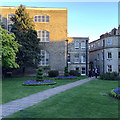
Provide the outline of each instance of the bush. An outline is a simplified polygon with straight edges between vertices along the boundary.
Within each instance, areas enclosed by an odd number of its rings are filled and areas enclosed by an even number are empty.
[[[118,73],[117,72],[113,72],[111,73],[104,73],[100,75],[100,79],[105,80],[116,80],[118,76]]]
[[[118,99],[120,99],[120,89],[112,89],[109,94],[109,95]]]
[[[59,74],[60,73],[56,70],[52,70],[48,72],[49,77],[57,77]]]
[[[66,66],[64,69],[64,76],[69,76],[68,68]]]
[[[39,68],[37,72],[36,80],[39,81],[43,81],[43,71],[42,73],[43,69],[41,68]]]
[[[70,73],[68,74],[75,76],[80,76],[80,73],[76,70],[70,70]]]

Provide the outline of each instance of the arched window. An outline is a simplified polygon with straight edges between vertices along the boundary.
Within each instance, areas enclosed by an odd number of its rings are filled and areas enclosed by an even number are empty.
[[[37,34],[38,38],[40,38],[40,42],[49,42],[49,32],[47,31],[40,30],[36,32],[38,33]]]
[[[43,15],[38,15],[34,16],[34,22],[49,22],[49,16]]]
[[[46,50],[41,50],[41,57],[40,66],[48,66],[49,64],[49,52],[45,51]]]

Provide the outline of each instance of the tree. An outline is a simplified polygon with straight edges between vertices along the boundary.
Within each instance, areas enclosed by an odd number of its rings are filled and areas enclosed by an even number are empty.
[[[66,66],[64,69],[64,76],[69,76],[68,68]]]
[[[39,81],[43,81],[43,69],[41,68],[39,68],[37,72],[36,80]]]
[[[16,40],[15,42],[15,35],[13,33],[11,34],[10,35],[8,31],[3,29],[0,27],[0,35],[2,39],[2,66],[6,68],[17,68],[20,66],[15,62],[16,56],[17,51],[18,53],[18,47],[21,46]]]
[[[26,12],[26,8],[21,5],[20,6],[15,12],[15,16],[14,14],[13,17],[10,19],[12,20],[14,24],[12,25],[12,29],[11,31],[15,34],[16,38],[16,40],[23,46],[19,49],[19,53],[17,55],[17,63],[21,66],[19,67],[23,68],[23,73],[25,72],[25,68],[29,66],[33,67],[37,66],[38,63],[40,59],[39,54],[40,54],[39,43],[39,39],[37,39],[37,33],[34,28],[33,20],[28,16],[30,15]]]

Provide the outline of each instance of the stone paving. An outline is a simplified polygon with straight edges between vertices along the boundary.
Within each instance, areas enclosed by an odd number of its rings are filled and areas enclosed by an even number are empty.
[[[34,105],[50,97],[66,90],[72,88],[76,86],[78,86],[91,80],[93,80],[93,78],[86,78],[88,79],[79,80],[75,82],[66,84],[67,85],[63,85],[53,88],[40,92],[36,93],[26,97],[19,99],[3,104],[2,105],[2,116],[0,116],[0,118],[3,118],[12,114],[19,111]]]

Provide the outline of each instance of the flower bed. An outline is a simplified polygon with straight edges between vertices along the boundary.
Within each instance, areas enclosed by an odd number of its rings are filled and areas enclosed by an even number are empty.
[[[56,79],[69,79],[78,78],[75,76],[60,76],[56,77]]]
[[[27,86],[34,86],[47,85],[53,85],[57,83],[51,80],[45,80],[41,81],[31,80],[29,81],[27,81],[22,84],[22,85]]]
[[[113,89],[110,93],[109,95],[118,99],[120,99],[120,89]]]

